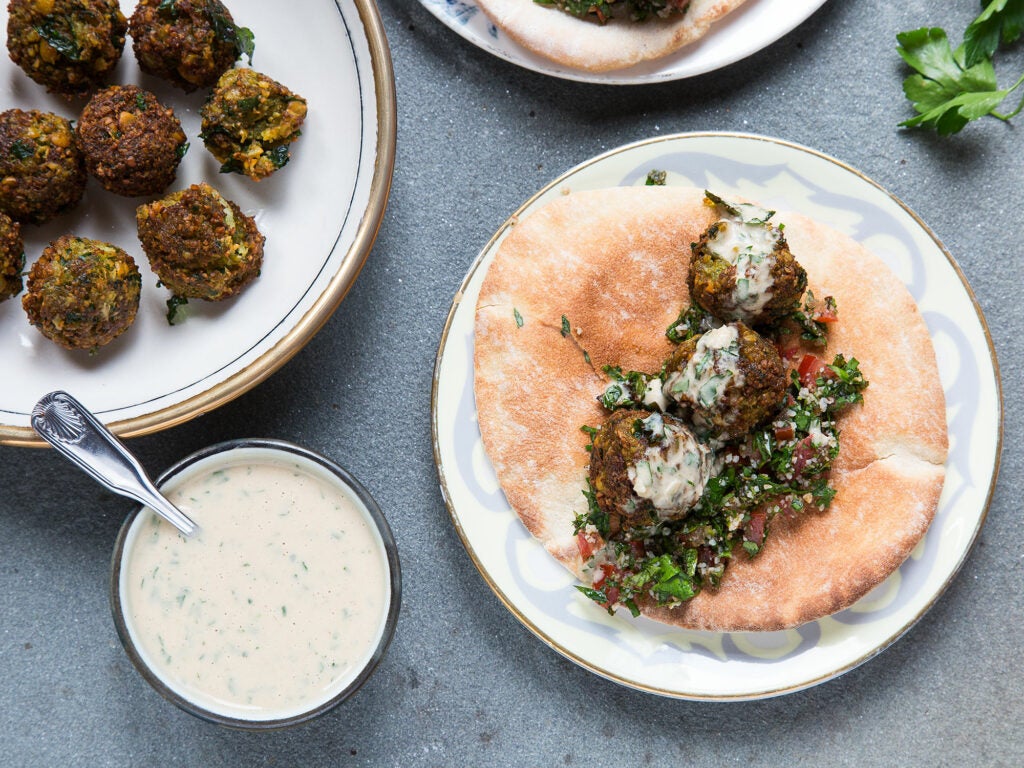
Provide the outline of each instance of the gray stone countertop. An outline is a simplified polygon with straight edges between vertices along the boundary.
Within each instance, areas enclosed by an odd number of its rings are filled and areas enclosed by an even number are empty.
[[[352,700],[311,724],[277,733],[245,734],[203,723],[162,700],[133,668],[117,639],[107,603],[108,562],[117,530],[131,505],[106,493],[51,452],[0,446],[0,764],[8,766],[443,766],[658,765],[1007,766],[1024,764],[1024,686],[1017,680],[1021,654],[1024,519],[1013,499],[1024,482],[1020,377],[1024,316],[1018,297],[1024,231],[1021,120],[1009,126],[989,117],[948,138],[900,129],[896,123],[912,114],[899,86],[907,71],[895,52],[895,33],[921,26],[945,26],[956,41],[980,5],[972,0],[890,2],[833,0],[778,42],[726,68],[686,80],[631,88],[562,81],[515,67],[467,43],[413,0],[380,0],[396,74],[399,115],[397,159],[389,205],[372,253],[350,294],[318,335],[273,377],[211,414],[129,443],[152,473],[212,442],[253,435],[292,440],[337,459],[364,482],[389,517],[403,558],[404,602],[394,643],[374,677]],[[480,249],[511,212],[548,181],[595,154],[635,140],[689,130],[760,133],[813,147],[862,171],[916,211],[957,259],[987,319],[1002,372],[1005,438],[1000,476],[983,531],[961,573],[929,612],[895,645],[851,672],[813,688],[763,701],[717,703],[672,700],[629,689],[588,672],[539,641],[500,603],[472,564],[445,510],[432,453],[430,397],[433,364],[452,297]],[[1019,44],[998,63],[1004,86],[1024,70]]]

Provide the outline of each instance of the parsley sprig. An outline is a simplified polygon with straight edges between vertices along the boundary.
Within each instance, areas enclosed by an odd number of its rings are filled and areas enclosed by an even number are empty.
[[[997,110],[1011,93],[1024,83],[1024,73],[1010,87],[1001,89],[998,85],[994,61],[995,54],[1001,45],[1008,45],[1018,40],[1024,30],[1024,0],[990,0],[983,4],[983,11],[965,30],[962,44],[953,50],[945,30],[935,27],[918,29],[897,34],[898,53],[915,72],[903,81],[904,93],[919,114],[899,124],[906,127],[931,127],[941,135],[957,133],[971,121],[989,115],[1004,121],[1010,120],[1024,109],[1024,98],[1012,111],[1005,113]]]

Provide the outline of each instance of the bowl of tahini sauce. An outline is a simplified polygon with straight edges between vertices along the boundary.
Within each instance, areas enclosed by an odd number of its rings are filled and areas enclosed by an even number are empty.
[[[156,480],[163,493],[198,524],[199,532],[188,539],[146,507],[135,510],[122,525],[112,560],[111,599],[114,622],[124,647],[138,670],[157,691],[187,712],[223,725],[248,729],[272,729],[298,724],[324,713],[354,693],[371,674],[386,651],[397,622],[401,585],[397,548],[385,518],[366,490],[347,471],[313,452],[280,440],[248,439],[219,444],[190,455]]]

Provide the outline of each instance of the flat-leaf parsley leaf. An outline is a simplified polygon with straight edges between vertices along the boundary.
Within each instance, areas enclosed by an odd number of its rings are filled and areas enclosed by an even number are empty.
[[[953,50],[945,30],[935,27],[907,31],[897,35],[899,55],[915,72],[903,81],[903,91],[919,114],[899,124],[905,127],[932,127],[941,135],[957,133],[971,121],[989,115],[1006,121],[1018,114],[1024,106],[1024,100],[1012,112],[1004,114],[997,111],[1000,104],[1024,82],[1024,74],[1009,88],[999,89],[993,58],[998,45],[1015,41],[1024,29],[1024,0],[992,0],[965,31],[963,44]]]

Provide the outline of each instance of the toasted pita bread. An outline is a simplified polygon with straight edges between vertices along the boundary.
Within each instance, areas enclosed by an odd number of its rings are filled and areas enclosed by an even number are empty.
[[[478,4],[489,18],[519,44],[539,55],[569,67],[586,71],[597,72],[619,69],[667,55],[704,36],[713,24],[741,5],[746,0],[692,0],[685,14],[667,19],[653,19],[639,23],[623,19],[613,19],[604,25],[589,20],[577,18],[554,7],[541,5],[530,0],[478,0]]]
[[[673,347],[663,333],[689,301],[685,284],[691,244],[717,218],[697,188],[629,187],[575,193],[555,200],[513,226],[487,271],[478,302],[475,327],[475,395],[483,443],[508,501],[530,531],[563,564],[582,578],[582,564],[573,530],[573,517],[586,510],[586,437],[579,426],[600,424],[606,416],[596,399],[605,386],[604,364],[656,372]],[[838,493],[828,511],[774,519],[766,545],[756,559],[740,554],[727,567],[721,585],[676,608],[641,607],[647,616],[680,627],[720,631],[776,630],[795,626],[845,609],[890,575],[920,541],[935,514],[942,488],[948,443],[944,398],[931,340],[915,303],[895,274],[877,257],[848,237],[796,213],[778,214],[792,251],[807,271],[815,295],[836,297],[841,320],[832,326],[826,356],[841,352],[857,358],[869,383],[864,402],[840,416],[841,450],[830,477]],[[568,320],[572,334],[563,337],[562,316]]]

